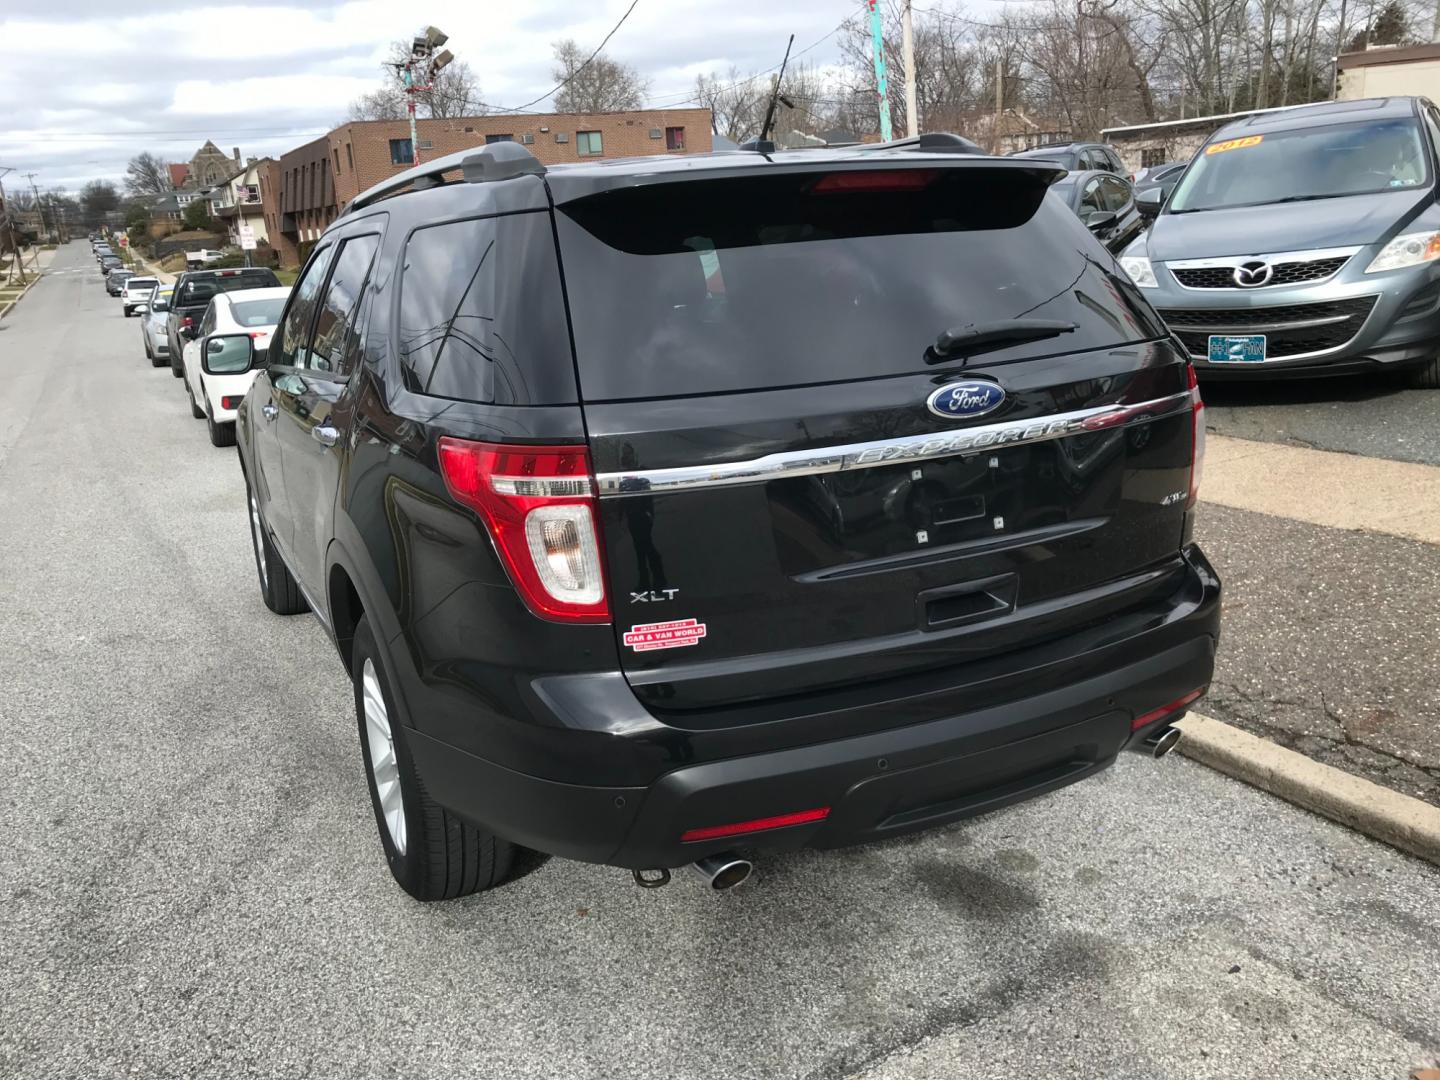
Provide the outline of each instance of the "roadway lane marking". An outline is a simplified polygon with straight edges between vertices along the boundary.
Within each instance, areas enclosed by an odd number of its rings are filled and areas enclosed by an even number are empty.
[[[1200,494],[1203,501],[1341,529],[1377,532],[1440,545],[1440,467],[1255,441],[1209,434]]]

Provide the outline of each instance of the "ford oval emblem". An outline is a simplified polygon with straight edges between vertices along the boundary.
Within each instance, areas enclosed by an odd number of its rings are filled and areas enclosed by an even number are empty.
[[[926,400],[927,408],[935,415],[948,419],[967,419],[987,414],[998,408],[1006,400],[1006,391],[993,382],[968,380],[948,383],[933,391]]]

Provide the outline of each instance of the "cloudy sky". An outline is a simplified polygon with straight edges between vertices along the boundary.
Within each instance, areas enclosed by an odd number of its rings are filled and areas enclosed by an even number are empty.
[[[129,156],[146,149],[174,162],[188,160],[207,137],[228,153],[237,145],[245,156],[281,153],[336,125],[355,96],[377,87],[388,41],[409,36],[427,22],[450,34],[449,48],[474,69],[487,103],[517,106],[551,89],[551,41],[570,36],[588,50],[598,44],[629,6],[629,0],[515,0],[500,4],[460,0],[226,3],[221,0],[0,0],[0,165],[35,174],[38,185],[76,190],[90,178],[121,179]],[[636,66],[649,79],[652,105],[675,105],[692,93],[696,73],[761,70],[778,62],[788,33],[796,34],[796,51],[820,41],[804,58],[823,66],[837,60],[839,35],[829,36],[844,19],[862,10],[861,0],[641,0],[607,47],[607,54]]]

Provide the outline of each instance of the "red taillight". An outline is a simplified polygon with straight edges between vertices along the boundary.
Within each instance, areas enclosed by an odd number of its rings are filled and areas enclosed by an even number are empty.
[[[189,328],[193,326],[193,321],[191,317],[185,316],[182,320],[182,328]]]
[[[1186,508],[1191,509],[1196,505],[1202,476],[1205,452],[1206,434],[1203,402],[1200,394],[1196,369],[1192,363],[1187,365],[1187,375],[1192,405],[1192,461],[1189,487],[1187,495]]]
[[[833,193],[891,191],[913,191],[925,188],[938,177],[939,169],[905,169],[895,170],[844,171],[828,174],[820,179],[811,190],[815,193]]]
[[[786,814],[731,824],[690,829],[681,834],[681,842],[696,842],[822,821],[830,814],[830,807],[820,807]]]
[[[1167,716],[1182,712],[1191,704],[1203,696],[1207,688],[1201,687],[1159,708],[1147,712],[1135,718],[1132,722],[1132,731],[1138,730]]]
[[[241,403],[244,399],[244,395],[238,395],[236,396],[221,396],[221,402],[222,408],[229,410],[238,408]]]
[[[529,609],[538,616],[555,622],[604,623],[610,619],[602,576],[602,559],[597,528],[595,487],[587,450],[582,446],[537,446],[493,444],[442,437],[438,445],[439,465],[448,489],[456,500],[476,511],[485,523],[514,585]]]

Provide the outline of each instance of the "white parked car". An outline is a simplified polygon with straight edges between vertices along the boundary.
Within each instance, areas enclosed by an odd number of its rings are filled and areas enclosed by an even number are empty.
[[[146,356],[155,368],[168,365],[169,354],[166,321],[174,286],[165,283],[152,289],[148,299],[148,310],[141,314],[142,339]]]
[[[236,410],[253,382],[257,370],[264,366],[266,352],[290,291],[289,287],[274,287],[215,294],[200,322],[197,337],[185,343],[182,355],[183,371],[193,416],[207,420],[211,442],[217,446],[234,446]]]
[[[223,257],[223,251],[215,249],[200,249],[185,252],[187,268],[194,269],[206,265]]]
[[[139,306],[148,303],[149,296],[160,284],[157,278],[150,276],[132,276],[125,281],[120,293],[125,318],[131,317]]]

